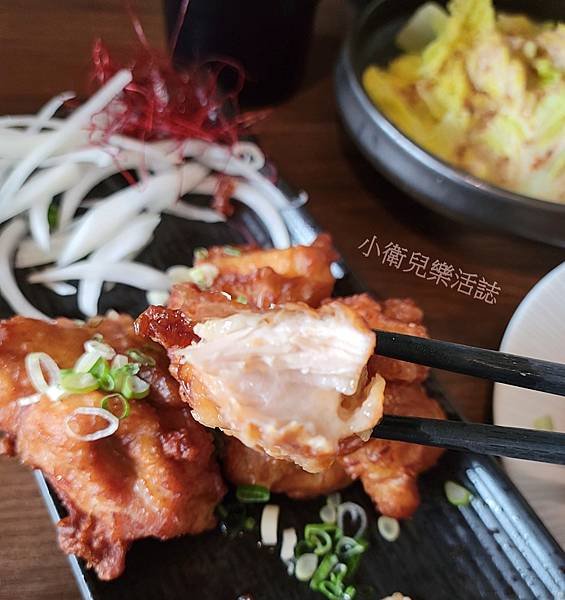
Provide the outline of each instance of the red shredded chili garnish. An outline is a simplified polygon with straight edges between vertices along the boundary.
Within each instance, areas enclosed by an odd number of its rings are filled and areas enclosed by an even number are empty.
[[[174,67],[171,54],[165,54],[150,46],[139,20],[131,6],[127,3],[128,11],[139,42],[137,56],[129,64],[120,64],[111,57],[107,48],[100,39],[95,41],[92,53],[93,68],[92,83],[95,89],[102,86],[121,68],[131,69],[133,79],[120,96],[118,102],[112,103],[105,113],[108,122],[103,125],[108,136],[117,133],[148,141],[193,138],[230,145],[237,141],[242,132],[267,114],[263,112],[239,113],[238,98],[245,80],[243,69],[238,63],[227,58],[211,60],[182,69]],[[220,75],[224,69],[234,70],[236,82],[231,90],[222,90],[218,83]],[[188,2],[184,2],[184,16]],[[181,15],[178,24],[182,24]]]
[[[231,201],[235,187],[233,180],[230,176],[223,175],[218,176],[218,182],[215,190],[212,204],[212,208],[222,214],[228,217],[232,215],[234,211],[234,208]]]

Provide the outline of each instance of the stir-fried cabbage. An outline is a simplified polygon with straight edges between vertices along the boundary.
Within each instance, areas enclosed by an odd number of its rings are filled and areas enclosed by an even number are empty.
[[[447,13],[436,3],[429,3],[420,8],[397,37],[398,46],[405,51],[385,68],[370,65],[364,73],[363,82],[369,97],[404,133],[430,152],[459,168],[501,187],[536,198],[565,203],[565,24],[536,23],[521,15],[496,14],[491,0],[450,0]]]

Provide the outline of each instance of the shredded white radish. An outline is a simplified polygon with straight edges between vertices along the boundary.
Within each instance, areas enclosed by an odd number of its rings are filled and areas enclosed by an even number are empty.
[[[160,212],[174,204],[178,198],[194,190],[196,186],[206,178],[209,173],[207,168],[195,162],[191,162],[184,165],[174,172],[178,174],[176,183],[177,187],[174,195],[167,194],[163,194],[155,199],[147,208],[152,212]]]
[[[277,532],[280,507],[277,505],[272,505],[268,504],[263,508],[260,527],[261,531],[262,544],[266,545],[277,545],[278,536]]]
[[[225,221],[226,217],[213,209],[193,205],[180,199],[186,194],[194,193],[212,196],[217,188],[219,173],[234,176],[234,198],[249,207],[264,224],[275,247],[287,248],[291,241],[282,211],[293,206],[280,190],[260,172],[266,162],[263,152],[252,142],[238,142],[230,147],[194,139],[146,142],[118,134],[106,136],[110,112],[120,109],[119,95],[132,79],[131,71],[122,70],[67,119],[52,116],[74,94],[66,91],[46,103],[37,114],[0,118],[0,223],[26,212],[31,236],[22,240],[26,228],[23,220],[17,218],[0,232],[0,275],[4,275],[0,292],[16,312],[38,318],[47,318],[29,303],[19,289],[10,267],[11,257],[16,249],[15,268],[30,268],[54,262],[58,265],[30,275],[28,281],[41,284],[61,295],[77,295],[78,308],[86,315],[95,316],[101,292],[119,282],[143,289],[152,304],[165,304],[173,280],[189,279],[205,289],[215,275],[202,266],[186,275],[187,267],[166,273],[132,260],[151,239],[162,213],[189,220],[213,223]],[[100,183],[124,170],[135,172],[140,180],[102,199],[85,201],[86,196]],[[53,233],[49,224],[50,204],[57,197],[57,229]],[[78,291],[67,281],[79,279]],[[76,216],[79,207],[84,214]]]
[[[283,530],[282,541],[280,553],[280,557],[284,562],[291,560],[294,556],[294,550],[297,543],[297,534],[295,528],[288,528]]]
[[[0,129],[21,128],[28,128],[32,126],[36,123],[37,115],[20,115],[14,116],[11,115],[0,117]],[[50,118],[43,126],[49,129],[56,129],[64,123],[64,119],[56,118]]]
[[[28,134],[24,131],[9,129],[5,129],[1,131],[0,140],[0,156],[9,159],[13,167],[14,162],[23,158],[39,145],[41,145],[53,135],[52,131],[44,131],[33,134]],[[83,134],[82,139],[78,138],[71,142],[73,143],[87,142],[87,136]],[[24,122],[24,125],[29,125],[31,120]]]
[[[99,279],[116,283],[120,283],[146,290],[153,289],[167,291],[170,286],[170,281],[167,275],[147,265],[133,262],[117,262],[112,264],[87,261],[81,261],[65,267],[57,268],[52,268],[30,275],[29,279],[30,283],[40,283],[81,279]]]
[[[91,167],[76,185],[68,188],[63,194],[59,208],[58,223],[57,229],[60,230],[66,227],[71,221],[81,203],[91,190],[103,181],[119,172],[116,163],[102,168]],[[136,165],[132,162],[128,162],[120,165],[123,170],[129,169]]]
[[[92,117],[104,109],[124,88],[132,79],[132,73],[127,70],[122,70],[117,73],[86,102],[77,109],[72,114],[59,129],[49,135],[42,143],[38,145],[21,160],[12,171],[0,188],[0,208],[10,201],[12,197],[36,168],[55,151],[59,149],[83,129],[87,127]]]
[[[9,204],[0,212],[0,223],[27,210],[37,201],[47,198],[51,198],[73,185],[79,180],[84,170],[78,165],[71,163],[66,163],[43,170],[33,175],[12,199]]]
[[[112,435],[119,429],[119,419],[109,411],[101,408],[93,407],[79,407],[74,410],[72,414],[67,417],[65,421],[66,430],[69,435],[81,441],[90,442],[102,439]],[[78,434],[72,427],[72,422],[78,415],[97,416],[107,421],[108,425],[102,429],[86,434]]]
[[[51,283],[44,283],[43,285],[58,295],[63,296],[71,296],[77,294],[77,288],[71,284],[64,282],[55,282]]]
[[[172,204],[177,197],[184,167],[177,171],[150,177],[143,181],[113,194],[98,203],[86,214],[63,250],[57,262],[61,266],[67,265],[85,256],[97,247],[111,239],[137,214],[147,206],[159,200]]]
[[[111,263],[121,260],[132,254],[139,252],[151,239],[154,231],[160,222],[160,217],[156,215],[144,214],[135,218],[123,232],[94,251],[88,261],[97,262],[106,261]],[[80,282],[77,299],[79,310],[87,316],[95,316],[98,311],[98,302],[102,289],[103,280],[89,279]]]
[[[16,254],[15,263],[16,268],[25,268],[38,266],[54,262],[64,246],[67,242],[70,235],[69,231],[55,233],[51,235],[49,251],[46,252],[41,249],[32,238],[26,238],[21,241]]]
[[[279,212],[271,204],[267,203],[258,191],[248,184],[237,182],[234,189],[233,198],[245,204],[255,212],[264,224],[270,236],[274,246],[277,248],[287,248],[290,244],[290,239],[288,230]],[[194,193],[213,195],[219,182],[217,176],[210,176],[194,189]]]
[[[235,157],[229,148],[213,144],[208,144],[204,151],[196,157],[200,162],[214,170],[230,175],[241,177],[256,185],[277,209],[283,209],[290,206],[290,202],[281,190],[280,190],[270,181],[253,167],[242,160]]]
[[[48,215],[48,211],[51,201],[51,197],[44,197],[33,205],[29,210],[28,215],[30,231],[32,237],[40,249],[45,252],[49,252],[50,242],[50,237]]]
[[[18,286],[11,267],[11,261],[17,245],[26,232],[26,226],[23,220],[17,218],[5,226],[0,234],[0,293],[4,298],[10,307],[18,314],[32,318],[41,319],[48,319],[48,317],[31,305],[20,290]]]
[[[53,116],[63,105],[67,101],[75,97],[75,93],[71,91],[63,92],[57,95],[47,102],[40,110],[32,124],[30,124],[26,131],[27,134],[36,133],[42,130],[50,121]]]
[[[204,222],[209,223],[224,222],[226,221],[226,217],[212,209],[193,206],[183,201],[179,201],[163,210],[164,213],[179,217],[184,219]]]

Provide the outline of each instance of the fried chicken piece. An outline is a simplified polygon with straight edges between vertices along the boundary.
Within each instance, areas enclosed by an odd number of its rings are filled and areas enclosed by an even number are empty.
[[[365,319],[368,326],[373,329],[422,337],[428,337],[427,331],[423,323],[423,311],[410,299],[388,299],[381,303],[375,300],[367,294],[361,294],[338,299],[349,306]],[[371,369],[384,377],[386,381],[396,381],[409,383],[416,382],[423,382],[428,376],[429,368],[424,366],[378,355],[378,335],[376,353],[371,359],[370,364]],[[327,299],[325,303],[333,302],[333,299]]]
[[[265,250],[247,246],[235,247],[213,247],[208,250],[207,256],[196,260],[196,267],[205,264],[212,265],[218,269],[218,274],[211,286],[211,291],[225,292],[235,298],[242,296],[259,308],[265,309],[274,304],[301,301],[317,308],[323,299],[331,295],[335,281],[330,269],[332,263],[337,257],[329,235],[323,233],[309,246],[295,246],[282,250],[277,249]],[[180,303],[173,296],[169,306],[174,307]]]
[[[79,326],[67,320],[50,323],[18,317],[0,323],[0,427],[9,437],[13,451],[29,466],[40,469],[63,502],[69,514],[58,523],[59,544],[64,551],[82,557],[101,579],[108,580],[119,576],[124,568],[127,549],[135,539],[152,536],[164,539],[190,533],[195,534],[215,526],[214,509],[225,491],[213,453],[213,442],[209,433],[193,419],[187,406],[180,399],[177,384],[168,372],[168,360],[161,348],[134,335],[131,318],[105,319],[95,325]],[[155,358],[156,366],[144,366],[138,375],[150,384],[150,395],[142,400],[132,400],[130,416],[120,421],[118,430],[111,436],[92,442],[82,441],[68,433],[66,421],[77,407],[99,407],[104,393],[97,391],[86,394],[69,394],[54,402],[44,395],[38,403],[23,407],[16,400],[34,392],[27,376],[23,361],[29,352],[46,351],[61,368],[71,368],[83,351],[83,344],[96,333],[101,333],[106,343],[122,353],[132,346]],[[100,429],[101,418],[89,416],[74,417],[73,428],[81,434]]]
[[[347,474],[342,466],[337,462],[327,469],[318,473],[309,473],[294,463],[286,460],[275,459],[262,452],[247,447],[234,437],[226,436],[223,458],[223,469],[227,479],[236,485],[261,485],[276,493],[284,493],[292,498],[299,499],[310,498],[340,490],[351,484],[352,480]]]
[[[341,459],[327,471],[315,474],[307,473],[294,463],[274,459],[261,452],[250,449],[235,440],[229,439],[226,444],[224,466],[227,477],[236,484],[257,483],[294,497],[311,497],[346,487],[353,478],[361,477],[367,490],[383,514],[406,517],[410,516],[417,507],[419,499],[416,483],[417,474],[433,465],[441,453],[438,449],[373,439],[355,453],[347,466],[348,474],[344,471],[348,457]],[[426,379],[429,371],[427,367],[375,355],[369,361],[369,374],[379,373],[386,381],[384,413],[414,415],[444,418],[441,408],[418,384]],[[427,337],[421,309],[410,299],[392,299],[378,302],[365,293],[338,300],[353,309],[364,319],[370,328]],[[226,316],[230,310],[230,301],[217,292],[201,292],[195,285],[177,286],[171,300],[172,305],[182,310],[191,320],[204,320],[209,316]],[[239,311],[251,310],[262,289],[261,277],[246,280],[248,305],[240,305]],[[255,251],[255,258],[261,265],[266,264],[266,253],[272,259],[279,251]],[[274,303],[284,302],[284,294],[270,296]],[[236,256],[229,259],[231,268],[242,259]],[[387,504],[385,499],[390,492],[396,500]],[[293,296],[292,300],[302,300],[307,302],[309,298]],[[331,304],[335,299],[327,298],[321,304]],[[405,396],[404,403],[394,400],[398,396]],[[218,262],[221,277],[224,263]],[[213,259],[222,249],[216,249],[212,254]]]
[[[354,453],[342,457],[327,471],[313,475],[288,462],[274,460],[263,453],[253,451],[238,443],[227,443],[223,464],[227,478],[237,484],[256,483],[292,497],[313,497],[347,487],[353,479],[360,478],[366,491],[382,514],[399,518],[409,518],[420,504],[417,483],[418,474],[432,467],[443,453],[441,449],[385,440],[371,439]],[[378,373],[386,379],[384,414],[445,418],[444,412],[436,401],[428,396],[420,384],[427,376],[428,368],[375,355],[369,360],[369,374]],[[422,324],[422,313],[412,300],[388,300],[381,304],[364,294],[338,299],[358,312],[371,327],[389,331],[405,332],[413,335],[428,336]],[[324,304],[331,304],[331,299]]]
[[[378,510],[385,515],[397,518],[406,518],[411,516],[418,507],[420,500],[417,484],[417,476],[422,472],[432,467],[443,453],[443,449],[394,441],[372,438],[361,448],[339,459],[348,474],[354,479],[360,478],[366,493],[370,496]],[[438,403],[428,395],[420,384],[387,383],[385,390],[384,413],[392,415],[413,416],[443,419],[445,415]]]
[[[210,318],[194,325],[192,331],[199,341],[185,346],[172,343],[168,336],[167,313],[172,320],[179,320],[179,312],[151,306],[137,321],[137,329],[169,349],[171,372],[181,384],[181,389],[197,420],[208,427],[217,427],[241,440],[246,446],[264,451],[275,458],[286,458],[315,473],[331,466],[340,452],[359,445],[362,436],[376,424],[382,415],[382,395],[385,381],[379,376],[367,377],[367,363],[374,350],[375,336],[356,313],[344,305],[337,302],[317,310],[293,303],[268,311],[244,311],[225,318]]]

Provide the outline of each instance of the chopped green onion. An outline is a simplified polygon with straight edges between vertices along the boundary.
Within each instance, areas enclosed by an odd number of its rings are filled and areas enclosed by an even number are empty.
[[[306,540],[301,540],[299,541],[298,541],[294,549],[294,556],[297,558],[306,553],[311,553],[313,549],[311,545],[306,542]]]
[[[270,498],[270,491],[266,487],[258,485],[241,485],[237,487],[236,496],[239,501],[245,503],[261,503],[268,502]]]
[[[93,336],[93,339],[87,340],[84,344],[84,350],[87,352],[96,352],[102,357],[106,359],[110,360],[114,357],[116,353],[114,349],[109,345],[101,341]]]
[[[352,600],[355,598],[357,591],[355,587],[351,585],[344,590],[344,592],[342,598],[342,600]]]
[[[347,574],[347,565],[341,562],[336,564],[330,574],[330,581],[337,581],[342,582]]]
[[[131,348],[126,351],[126,355],[134,362],[146,366],[155,366],[156,362],[154,358],[146,354],[140,350],[135,348]]]
[[[297,542],[297,534],[295,528],[287,528],[283,530],[281,549],[280,552],[280,558],[285,562],[291,562],[295,554],[295,549]]]
[[[533,427],[538,430],[554,431],[554,425],[552,417],[549,415],[545,415],[535,419],[533,422]]]
[[[110,402],[114,399],[119,400],[122,405],[122,412],[120,415],[116,415],[120,420],[125,418],[129,416],[130,412],[130,405],[127,399],[120,394],[116,393],[115,394],[111,394],[104,397],[101,402],[101,408],[112,412],[110,409]]]
[[[320,518],[323,523],[330,523],[334,524],[336,522],[337,514],[336,506],[329,504],[325,504],[320,511]]]
[[[207,249],[203,247],[196,247],[193,253],[194,261],[201,260],[202,260],[208,257],[209,253]]]
[[[347,574],[345,578],[347,582],[351,581],[356,573],[359,567],[363,554],[359,553],[354,555],[346,561],[347,567]]]
[[[114,389],[119,392],[123,387],[127,378],[138,373],[140,369],[140,365],[136,363],[130,363],[116,369],[112,369],[110,373],[114,381]]]
[[[53,231],[57,226],[59,218],[59,209],[57,205],[53,202],[51,202],[48,208],[47,214],[47,218],[49,226],[50,231]]]
[[[446,481],[444,485],[445,494],[447,498],[450,503],[456,506],[465,506],[469,504],[473,496],[466,488],[452,481]]]
[[[239,256],[242,254],[241,250],[233,246],[232,246],[227,245],[223,247],[223,252],[225,255],[232,256]]]
[[[58,385],[60,377],[60,369],[52,357],[45,353],[41,352],[36,352],[25,355],[25,365],[26,371],[31,383],[38,393],[48,393],[49,389]],[[45,373],[48,376],[46,380]]]
[[[133,374],[126,377],[120,390],[121,394],[127,399],[140,399],[149,395],[150,385],[142,379]]]
[[[100,388],[104,391],[113,391],[115,388],[115,381],[108,361],[104,358],[100,357],[88,372],[97,379]]]
[[[368,545],[365,540],[360,540],[345,536],[338,540],[334,551],[341,560],[346,560],[357,554],[362,554],[366,550]]]
[[[99,386],[98,380],[90,373],[77,373],[65,370],[61,375],[61,386],[66,392],[75,393],[88,393],[96,390]]]
[[[321,583],[327,579],[328,579],[329,575],[333,568],[337,565],[339,561],[338,557],[334,554],[327,554],[323,559],[319,566],[313,575],[310,584],[310,588],[314,590],[318,590]]]
[[[355,595],[356,591],[354,587],[350,586],[345,589],[341,580],[330,580],[321,581],[318,591],[330,600],[351,600]]]
[[[318,556],[312,553],[307,553],[300,556],[296,562],[295,571],[295,575],[298,580],[305,582],[310,580],[316,571],[318,564]]]
[[[327,505],[333,506],[337,508],[341,503],[341,495],[339,492],[335,492],[327,496]]]
[[[378,518],[377,525],[379,532],[384,539],[390,542],[394,541],[399,538],[400,532],[400,526],[398,520],[394,518],[382,515]]]
[[[112,370],[121,368],[122,367],[128,364],[128,357],[122,354],[117,354],[112,360],[111,364],[111,368]]]
[[[268,504],[264,506],[262,513],[260,526],[261,534],[261,540],[263,545],[272,546],[276,545],[278,540],[278,521],[280,510],[280,506]]]
[[[324,525],[314,524],[310,524],[305,527],[305,539],[313,548],[314,553],[321,557],[326,554],[332,549],[332,539]]]
[[[238,295],[236,298],[236,302],[240,303],[241,304],[247,304],[248,302],[247,297],[243,295]]]
[[[89,372],[96,363],[101,356],[96,352],[84,352],[79,358],[76,362],[74,366],[74,371],[80,373]]]
[[[198,286],[202,290],[206,290],[210,288],[219,273],[219,269],[215,265],[208,263],[202,263],[197,266],[187,270],[183,280],[193,283]]]
[[[352,524],[359,523],[357,531],[351,537],[357,538],[362,536],[366,530],[368,521],[366,513],[362,506],[356,503],[348,501],[340,504],[337,508],[337,524],[340,530],[343,532],[345,531],[345,518],[348,514]]]

